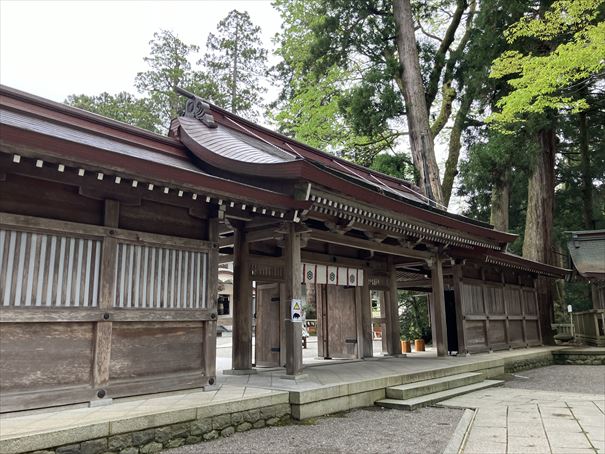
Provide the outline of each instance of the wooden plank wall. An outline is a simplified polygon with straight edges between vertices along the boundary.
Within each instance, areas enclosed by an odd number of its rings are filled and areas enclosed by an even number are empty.
[[[106,201],[104,227],[0,212],[0,347],[0,390],[3,412],[201,386],[215,382],[215,343],[216,273],[211,271],[218,266],[217,242],[162,235],[119,228],[119,202]]]
[[[531,276],[511,271],[476,267],[471,264],[463,266],[461,272],[456,273],[458,290],[461,301],[464,337],[464,347],[467,352],[487,351],[537,345],[542,343],[539,322],[537,292]]]

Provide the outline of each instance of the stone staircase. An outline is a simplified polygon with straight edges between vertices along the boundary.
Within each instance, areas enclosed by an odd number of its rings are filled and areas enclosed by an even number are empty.
[[[386,388],[386,398],[375,402],[375,404],[382,407],[409,410],[414,410],[418,408],[428,406],[447,399],[471,392],[495,386],[500,386],[504,382],[500,380],[487,380],[483,373],[470,372],[447,376],[440,378],[432,379],[396,386]]]

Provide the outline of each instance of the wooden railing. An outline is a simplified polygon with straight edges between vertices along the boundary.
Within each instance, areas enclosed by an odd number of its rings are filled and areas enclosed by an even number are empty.
[[[573,313],[573,320],[575,335],[575,339],[580,342],[590,345],[599,346],[605,346],[605,309],[594,309],[592,310]]]

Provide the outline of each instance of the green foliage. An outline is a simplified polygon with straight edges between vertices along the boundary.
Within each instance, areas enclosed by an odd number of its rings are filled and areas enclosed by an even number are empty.
[[[399,291],[400,325],[401,339],[410,341],[421,338],[428,340],[431,338],[431,331],[428,314],[428,299],[426,295],[421,295],[408,291]]]
[[[162,30],[153,34],[153,38],[149,43],[151,47],[149,56],[143,59],[150,66],[147,71],[138,73],[135,79],[135,85],[140,92],[148,97],[155,113],[160,119],[162,126],[167,129],[172,118],[176,118],[182,109],[183,103],[183,98],[174,91],[177,86],[196,92],[200,91],[199,75],[193,70],[189,60],[192,54],[199,50],[199,46],[186,44],[170,31]]]
[[[494,62],[490,77],[499,79],[508,78],[508,83],[513,89],[509,94],[498,101],[496,105],[500,110],[493,113],[488,120],[502,127],[525,120],[529,114],[542,113],[549,109],[577,111],[588,109],[588,102],[574,91],[578,84],[587,79],[601,75],[605,67],[605,23],[603,19],[603,0],[557,0],[542,17],[534,17],[526,16],[508,30],[506,36],[508,43],[513,44],[527,37],[539,41],[541,47],[549,50],[537,54],[513,50],[506,51]]]
[[[370,59],[366,55],[354,54],[351,44],[355,40],[374,36],[373,43],[366,42],[369,47],[375,47],[380,40],[374,35],[379,32],[376,22],[377,18],[370,10],[375,7],[386,8],[381,2],[372,2],[368,5],[355,5],[355,9],[343,1],[329,2],[325,0],[277,0],[274,5],[280,12],[284,23],[282,32],[277,38],[278,48],[276,53],[284,59],[273,71],[274,77],[282,82],[284,88],[279,98],[272,106],[274,119],[278,124],[281,131],[311,145],[352,160],[363,165],[369,165],[378,153],[394,148],[400,133],[390,122],[393,118],[403,114],[401,98],[392,82],[396,64],[387,65],[382,57]],[[366,31],[361,24],[355,24],[359,20],[369,27]],[[391,56],[395,50],[391,47]]]
[[[416,169],[408,156],[400,154],[394,155],[384,153],[375,156],[370,166],[370,169],[398,178],[403,180],[414,181]]]
[[[260,33],[261,29],[253,24],[248,13],[232,10],[227,17],[219,22],[216,34],[210,33],[207,42],[207,51],[201,63],[207,68],[204,78],[209,87],[209,99],[221,106],[235,113],[252,119],[257,116],[259,109],[263,104],[262,94],[266,91],[260,82],[266,75],[267,50],[263,48]]]
[[[394,26],[390,2],[378,0],[362,2],[315,0],[277,0],[274,4],[283,18],[283,31],[277,38],[277,53],[283,60],[274,70],[274,76],[285,85],[280,97],[273,105],[273,116],[279,125],[281,131],[309,144],[365,165],[370,165],[375,156],[386,150],[392,151],[396,147],[404,112],[402,99],[394,80],[399,70],[394,44]]]
[[[135,126],[155,132],[160,133],[159,125],[160,123],[159,118],[155,115],[151,104],[148,99],[138,99],[134,96],[126,92],[121,92],[115,95],[104,92],[97,96],[79,95],[71,95],[65,100],[65,104],[75,107],[123,122]]]

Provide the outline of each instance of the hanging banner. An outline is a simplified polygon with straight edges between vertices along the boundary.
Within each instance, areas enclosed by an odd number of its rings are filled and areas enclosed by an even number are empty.
[[[363,269],[335,266],[330,266],[307,263],[302,263],[302,283],[315,284],[324,284],[348,286],[364,286],[364,276]]]
[[[338,284],[337,278],[338,274],[338,267],[334,266],[328,266],[327,269],[327,284],[339,285]]]
[[[328,267],[325,265],[316,265],[316,282],[314,283],[321,284],[327,284],[327,278],[328,280],[327,271]]]

